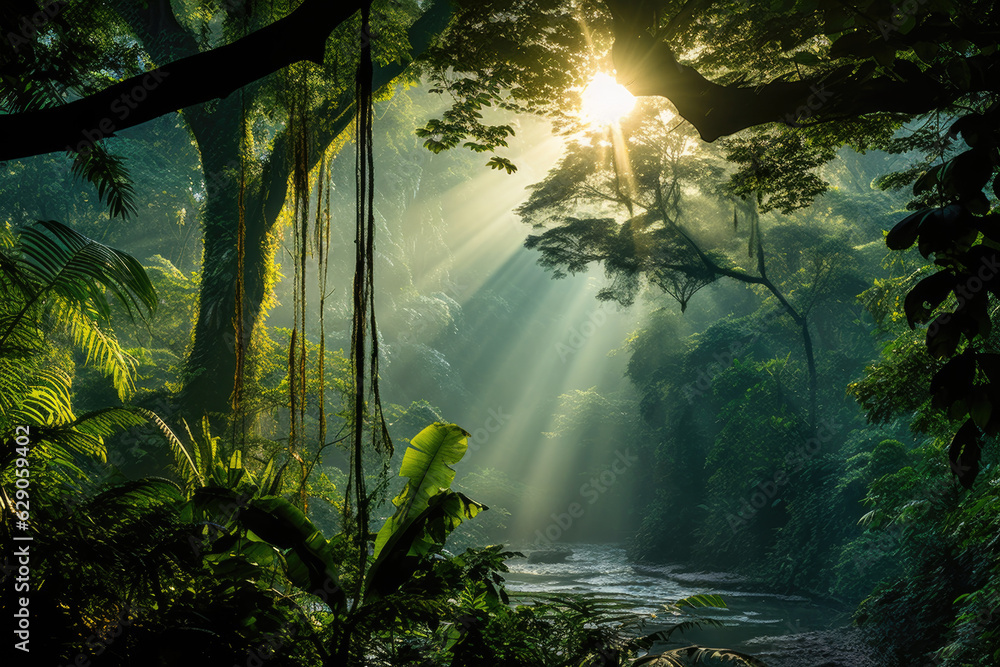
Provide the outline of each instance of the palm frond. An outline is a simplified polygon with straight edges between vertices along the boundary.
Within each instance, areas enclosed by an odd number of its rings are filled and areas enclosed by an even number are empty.
[[[94,515],[100,516],[117,515],[142,512],[151,505],[164,504],[180,504],[186,501],[186,497],[180,487],[172,481],[161,477],[148,477],[120,483],[97,494],[87,501],[87,508],[95,510]]]
[[[665,630],[660,630],[646,635],[638,639],[636,643],[643,648],[647,648],[655,642],[665,642],[669,641],[674,633],[682,634],[694,629],[700,629],[703,627],[725,627],[724,623],[716,619],[700,617],[685,621],[680,622]]]
[[[96,143],[76,153],[72,166],[72,173],[82,180],[91,182],[97,189],[100,200],[108,205],[111,216],[124,219],[135,216],[137,212],[134,190],[128,169],[124,166],[122,158],[109,154],[102,144]]]
[[[16,302],[27,299],[31,292],[31,283],[29,277],[24,274],[21,266],[15,257],[11,256],[10,251],[13,246],[13,237],[4,231],[3,237],[0,241],[0,279],[3,285],[5,295],[12,297],[12,301]]]
[[[25,380],[24,368],[22,364],[17,361],[0,358],[0,422],[5,421],[8,414],[14,410],[20,402],[21,398],[27,393],[27,384]]]
[[[190,473],[185,475],[187,483],[192,484],[197,481],[199,486],[205,486],[205,481],[193,457],[180,439],[156,413],[142,408],[135,408],[157,427],[166,438],[177,462],[177,467],[183,469],[181,457],[187,462]]]
[[[157,295],[143,267],[130,255],[97,242],[56,221],[37,221],[35,226],[22,231],[20,237],[21,261],[36,284],[34,299],[50,291],[80,303],[91,304],[103,318],[110,315],[109,305],[104,297],[104,290],[112,291],[134,319],[133,310],[140,313],[142,305],[151,315],[157,308]]]
[[[51,71],[47,72],[42,70],[35,66],[20,62],[15,67],[19,72],[20,76],[5,76],[0,94],[0,107],[8,113],[17,113],[48,108],[64,103],[65,100],[54,87],[50,79]]]
[[[147,423],[151,412],[145,409],[129,406],[123,407],[110,407],[101,409],[83,414],[67,425],[94,437],[106,438],[122,430]]]
[[[186,461],[191,472],[189,476],[192,480],[197,480],[204,486],[203,479],[185,445],[159,415],[148,409],[136,406],[125,406],[105,408],[82,415],[67,426],[75,428],[78,432],[97,438],[105,438],[121,430],[151,422],[168,441],[179,467],[182,462]]]
[[[54,368],[40,370],[28,383],[20,399],[7,414],[8,421],[43,426],[60,424],[72,421],[74,417],[70,407],[70,398],[71,378],[62,370]]]
[[[74,345],[86,353],[86,364],[92,365],[105,375],[111,378],[120,399],[125,400],[133,394],[135,390],[133,377],[137,364],[136,360],[123,349],[115,337],[104,332],[99,322],[84,315],[72,304],[62,304],[64,308],[54,307],[58,318],[66,327]]]
[[[106,449],[103,440],[120,431],[144,424],[149,420],[144,409],[127,407],[110,407],[87,413],[63,423],[45,429],[39,432],[48,446],[48,457],[63,464],[76,467],[71,454],[79,454],[106,462]]]
[[[663,605],[667,610],[672,611],[679,610],[685,607],[692,608],[716,608],[725,609],[727,606],[723,598],[719,595],[707,594],[697,594],[680,599],[672,603]]]

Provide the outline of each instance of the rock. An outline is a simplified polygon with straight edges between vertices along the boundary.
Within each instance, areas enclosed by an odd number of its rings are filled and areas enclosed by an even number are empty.
[[[559,563],[565,562],[572,552],[565,550],[547,550],[545,551],[533,551],[528,554],[527,559],[529,563],[538,563],[542,564]]]
[[[770,667],[892,667],[897,663],[888,656],[882,655],[873,647],[864,641],[861,631],[855,628],[844,627],[831,630],[801,633],[792,635],[759,637],[745,642],[735,649],[750,654],[766,663]]]

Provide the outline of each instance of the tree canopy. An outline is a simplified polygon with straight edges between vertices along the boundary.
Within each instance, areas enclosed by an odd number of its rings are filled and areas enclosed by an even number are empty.
[[[495,506],[490,531],[552,518],[540,540],[633,535],[633,557],[681,560],[760,576],[775,588],[860,601],[891,647],[910,642],[905,659],[943,658],[946,665],[993,664],[1000,653],[991,617],[997,605],[998,449],[986,447],[1000,432],[1000,335],[992,327],[1000,296],[998,10],[986,1],[676,0],[363,0],[160,0],[83,3],[12,0],[0,8],[0,161],[0,289],[0,502],[3,544],[32,531],[31,628],[45,664],[87,657],[92,638],[118,633],[106,660],[247,663],[270,641],[275,665],[677,664],[706,657],[760,665],[756,658],[712,649],[665,647],[671,632],[704,623],[697,616],[648,635],[634,608],[588,596],[536,596],[512,605],[502,577],[513,554],[497,546],[448,551],[495,497],[521,505],[520,516]],[[446,212],[446,200],[476,199],[473,165],[496,183],[525,177],[513,139],[531,127],[517,112],[544,118],[562,139],[563,156],[515,212],[533,226],[524,249],[515,231],[506,257],[492,241],[476,206]],[[599,127],[581,109],[598,74],[642,97],[628,116]],[[535,259],[560,277],[602,267],[608,281],[550,283]],[[489,441],[479,472],[458,479],[455,468]],[[694,596],[665,608],[718,607],[717,596]],[[156,255],[143,260],[130,240],[146,233]],[[624,307],[614,313],[591,304],[593,294]],[[379,381],[401,402],[382,409]],[[615,529],[586,531],[581,514]],[[463,414],[471,433],[440,415]]]

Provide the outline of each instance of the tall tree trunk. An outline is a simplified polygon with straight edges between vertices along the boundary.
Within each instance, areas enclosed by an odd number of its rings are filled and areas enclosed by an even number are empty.
[[[236,371],[235,334],[239,171],[242,102],[238,93],[219,100],[213,112],[205,104],[185,109],[182,113],[198,144],[207,190],[203,219],[204,247],[198,318],[186,368],[189,373],[180,396],[180,411],[191,422],[208,413],[229,413]],[[275,138],[272,153],[260,173],[245,184],[245,240],[243,320],[244,344],[248,341],[261,316],[276,247],[272,232],[285,202],[291,163],[286,156],[290,138],[285,130]],[[157,63],[198,54],[197,41],[175,19],[168,0],[151,0],[144,9],[119,0],[113,2]],[[354,88],[329,98],[311,112],[309,168],[315,167],[326,148],[354,119]],[[444,30],[451,17],[450,3],[438,0],[408,29],[414,58],[428,47],[432,38]],[[374,68],[373,87],[377,90],[391,83],[410,63],[402,62]],[[252,84],[243,91],[248,109],[258,84]]]
[[[229,413],[236,370],[236,339],[235,314],[237,274],[239,267],[237,248],[240,164],[241,98],[235,95],[220,101],[213,113],[203,107],[184,113],[198,146],[207,188],[202,220],[204,250],[197,321],[195,325],[193,345],[186,364],[187,378],[180,397],[181,410],[187,417],[195,419],[207,413]],[[245,205],[246,253],[244,264],[243,345],[245,350],[265,296],[266,274],[272,270],[267,238],[276,220],[266,220],[260,206]],[[252,183],[248,183],[247,191],[256,191]]]
[[[199,317],[187,368],[190,374],[181,395],[182,410],[193,418],[208,412],[227,412],[234,384],[236,366],[234,324],[235,308],[237,181],[208,193],[205,217],[205,248]],[[246,184],[247,199],[245,207],[246,249],[244,279],[243,330],[246,340],[259,322],[276,246],[271,234],[286,200],[291,163],[287,158],[288,142],[292,139],[285,130],[276,137],[270,158],[265,163],[259,179]],[[221,101],[212,117],[215,121],[202,119],[203,109],[186,115],[200,147],[207,182],[228,167],[238,166],[239,152],[240,105],[237,95]],[[353,121],[355,114],[354,90],[350,89],[328,99],[310,113],[308,168],[315,168],[326,149]],[[432,37],[444,29],[450,19],[450,5],[446,2],[437,2],[409,28],[409,35],[414,57],[426,49]],[[405,70],[409,63],[392,63],[373,70],[373,88],[377,90],[389,84]]]

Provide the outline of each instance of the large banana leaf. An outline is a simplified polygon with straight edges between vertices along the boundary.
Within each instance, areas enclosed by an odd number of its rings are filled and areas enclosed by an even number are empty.
[[[406,582],[421,564],[420,556],[443,544],[448,536],[463,520],[473,518],[487,507],[449,489],[456,473],[449,465],[459,462],[466,452],[468,433],[456,425],[435,422],[412,439],[401,464],[400,475],[409,478],[407,485],[393,501],[398,510],[385,523],[376,537],[374,553],[375,559],[366,576],[364,595],[367,600],[391,594]]]
[[[430,498],[428,505],[422,512],[390,535],[368,572],[365,581],[364,594],[366,601],[393,593],[408,580],[421,565],[420,555],[428,553],[434,545],[443,545],[448,535],[465,519],[473,518],[488,507],[470,499],[463,494],[445,489]]]
[[[398,510],[384,524],[377,535],[374,547],[374,554],[376,559],[393,534],[405,529],[414,519],[427,509],[431,497],[450,487],[456,473],[450,466],[460,461],[466,452],[469,434],[456,425],[435,422],[418,433],[411,441],[402,461],[399,476],[409,478],[407,485],[393,501]]]
[[[193,498],[195,506],[204,511],[214,511],[217,517],[223,519],[228,517],[218,509],[236,510],[239,524],[253,533],[258,539],[271,545],[283,555],[288,578],[295,586],[324,598],[328,605],[336,611],[346,609],[346,596],[339,583],[339,564],[329,542],[303,512],[281,497],[258,497],[247,500],[231,489],[219,487],[202,487],[196,491]]]

